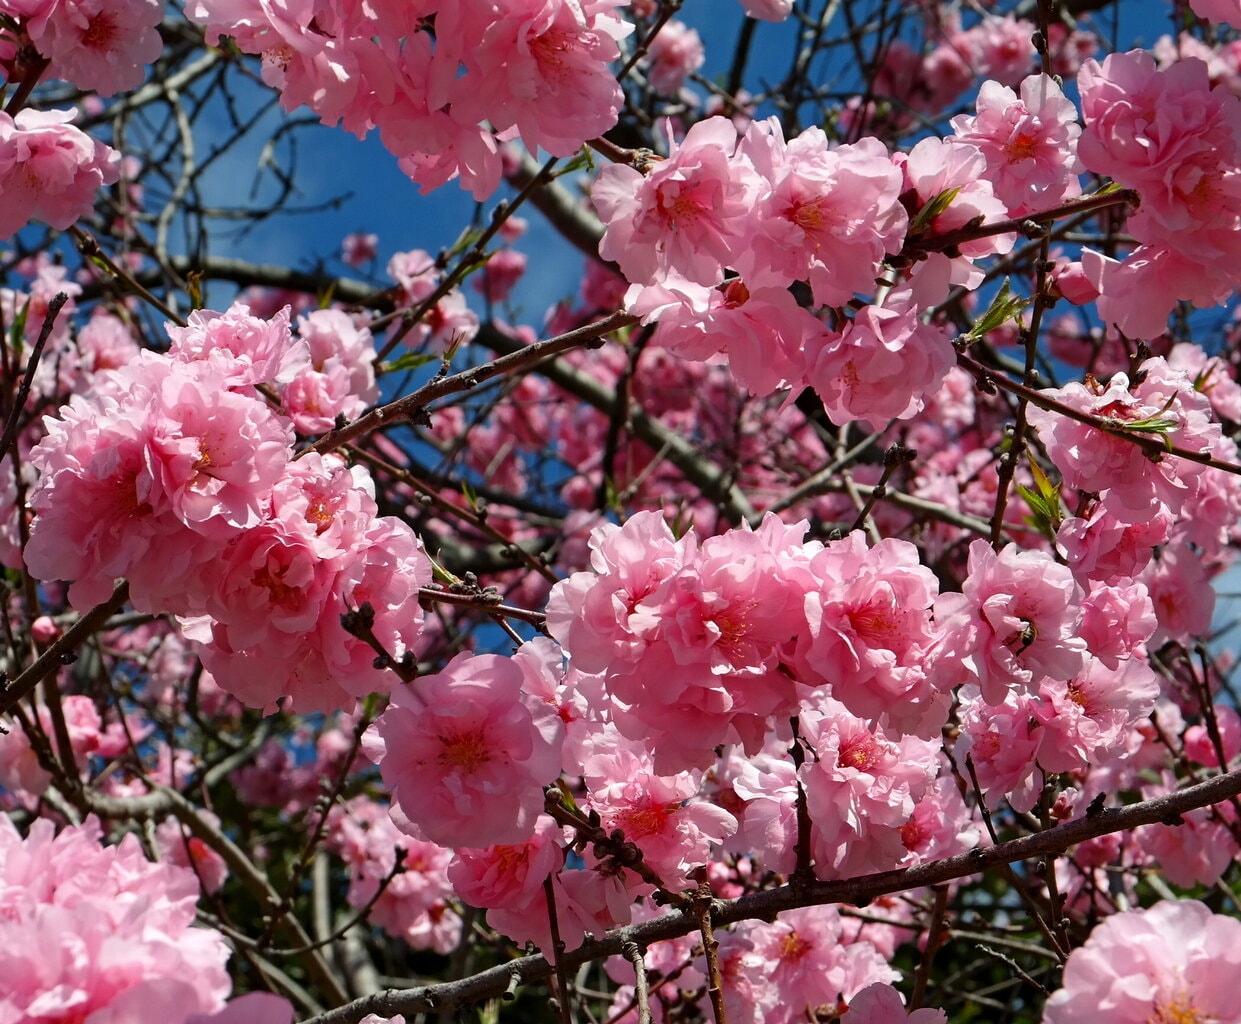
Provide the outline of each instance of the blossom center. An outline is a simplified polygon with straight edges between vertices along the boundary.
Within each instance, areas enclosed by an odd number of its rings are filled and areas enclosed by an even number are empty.
[[[443,768],[469,774],[473,773],[490,760],[491,756],[486,738],[481,731],[476,730],[469,732],[439,736],[442,747],[438,761]]]

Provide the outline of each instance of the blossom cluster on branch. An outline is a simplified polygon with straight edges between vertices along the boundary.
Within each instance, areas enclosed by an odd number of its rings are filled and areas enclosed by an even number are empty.
[[[608,1022],[929,1024],[991,1012],[1021,1022],[1234,1020],[1218,970],[1236,957],[1241,725],[1222,604],[1241,543],[1241,333],[1231,319],[1241,242],[1241,3],[1169,2],[1177,33],[1126,53],[1114,36],[1135,3],[748,0],[727,9],[737,39],[725,63],[690,0],[186,0],[0,0],[0,438],[0,602],[0,1022],[399,1022],[502,998],[533,1018],[532,982],[546,982],[562,1024],[581,1010]],[[463,232],[440,251],[394,222],[362,226],[329,255],[282,268],[247,258],[250,233],[294,210],[302,132],[344,148],[338,131],[377,136],[412,186],[470,194]],[[209,177],[264,120],[274,94],[291,119],[260,146],[281,198],[215,207]],[[567,258],[587,264],[547,311],[523,305]]]

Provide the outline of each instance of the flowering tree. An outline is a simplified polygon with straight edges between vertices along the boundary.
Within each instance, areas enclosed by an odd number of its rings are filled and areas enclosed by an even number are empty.
[[[0,225],[4,254],[0,559],[6,570],[0,745],[0,1022],[357,1022],[467,1013],[570,1020],[885,1024],[972,1021],[1241,1021],[1228,984],[1240,943],[1241,727],[1220,595],[1241,542],[1241,362],[1229,305],[1241,277],[1241,11],[1239,0],[920,3],[863,0],[713,0],[713,9],[667,0],[0,0]],[[336,255],[300,251],[279,266],[250,255],[264,223],[300,204],[296,140],[345,153],[349,134],[375,137],[415,190],[473,197],[473,220],[435,255],[416,236],[351,233]],[[212,175],[262,132],[262,162],[280,188],[272,202],[216,204]],[[568,253],[582,272],[550,310],[523,314],[514,296]]]

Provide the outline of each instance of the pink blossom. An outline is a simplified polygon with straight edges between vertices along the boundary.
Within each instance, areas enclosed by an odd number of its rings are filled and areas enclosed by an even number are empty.
[[[1149,908],[1114,914],[1097,925],[1084,945],[1073,951],[1065,966],[1062,988],[1052,994],[1044,1009],[1043,1024],[1085,1024],[1097,1021],[1102,1010],[1114,1024],[1142,1024],[1153,1019],[1186,1019],[1230,1021],[1237,1020],[1232,964],[1241,962],[1241,923],[1225,915],[1213,914],[1203,903],[1187,900],[1164,900]]]
[[[1076,156],[1076,141],[1080,131],[1075,107],[1052,78],[1040,75],[1027,77],[1021,84],[1020,99],[1013,90],[993,81],[983,82],[977,99],[978,116],[959,115],[952,120],[955,137],[980,149],[986,158],[988,174],[996,196],[1007,206],[1010,216],[1019,217],[1058,205],[1081,194],[1077,173],[1081,168]]]
[[[894,309],[868,305],[838,333],[828,331],[806,341],[806,378],[821,398],[831,421],[841,426],[859,419],[868,430],[881,429],[889,419],[909,419],[922,408],[925,396],[937,390],[955,359],[948,336],[940,329],[920,322],[916,309]]]
[[[155,839],[162,860],[192,871],[201,884],[204,893],[211,894],[219,891],[230,873],[224,858],[198,837],[189,833],[184,826],[174,818],[170,817],[159,824],[155,831]],[[203,809],[199,814],[218,828],[219,822],[217,816]]]
[[[743,8],[748,16],[757,19],[773,22],[779,22],[785,20],[791,12],[793,5],[793,0],[741,0]]]
[[[947,1016],[942,1009],[923,1008],[907,1012],[898,991],[887,984],[875,983],[862,990],[850,1001],[848,1009],[842,1019],[843,1024],[947,1024]]]
[[[165,327],[172,343],[169,352],[173,359],[186,362],[205,361],[217,370],[230,387],[263,383],[285,383],[307,362],[306,345],[295,342],[290,331],[290,310],[287,306],[270,318],[255,317],[245,303],[235,302],[223,313],[207,310],[195,310],[189,314],[187,326],[181,327],[168,323]]]
[[[492,255],[480,272],[473,279],[473,285],[490,303],[502,302],[507,299],[513,288],[525,273],[528,261],[524,254],[510,249],[501,249]]]
[[[1015,85],[1028,73],[1034,58],[1032,36],[1036,27],[1032,22],[1007,15],[1003,17],[987,16],[974,28],[954,35],[950,43],[969,56],[972,65],[982,77],[998,80],[1001,85]]]
[[[92,818],[82,825],[65,827],[57,836],[51,821],[36,819],[24,840],[6,815],[0,815],[0,1020],[122,1019],[140,1024],[159,1024],[221,1009],[232,985],[224,968],[229,952],[222,935],[211,929],[193,927],[199,883],[189,869],[146,861],[136,836],[129,835],[117,846],[102,846],[99,822]]]
[[[1215,725],[1226,765],[1241,751],[1241,716],[1230,706],[1222,703],[1214,706]],[[1221,767],[1219,754],[1210,729],[1205,725],[1195,725],[1188,728],[1182,738],[1185,755],[1196,763],[1211,767]]]
[[[858,293],[872,293],[884,255],[897,253],[903,244],[908,218],[899,200],[902,179],[885,146],[873,137],[830,149],[824,132],[813,126],[785,145],[776,117],[751,126],[741,147],[772,186],[755,211],[757,221],[751,241],[738,254],[733,266],[752,284],[786,286],[796,279],[809,281],[816,304],[845,305]]]
[[[1241,153],[1241,101],[1221,89],[1212,90],[1203,62],[1191,58],[1179,61],[1165,70],[1156,70],[1152,56],[1141,51],[1109,55],[1102,64],[1087,60],[1078,76],[1086,127],[1078,148],[1085,167],[1138,190],[1143,198],[1140,210],[1131,220],[1137,238],[1148,243],[1169,238],[1170,233],[1197,229],[1222,216],[1231,224],[1241,210],[1241,185],[1235,172]]]
[[[869,984],[896,981],[897,973],[866,943],[845,944],[841,940],[844,923],[833,906],[803,908],[788,912],[771,924],[756,923],[745,931],[752,950],[743,956],[742,969],[758,982],[759,1019],[768,1024],[787,1024],[804,1019],[809,1008],[825,1005],[835,1006],[842,997],[846,1002]]]
[[[964,801],[954,776],[941,766],[940,774],[917,803],[909,819],[900,829],[901,842],[908,852],[904,864],[927,863],[974,849],[981,842],[983,834]]]
[[[939,588],[933,573],[919,564],[917,549],[908,542],[888,538],[869,548],[862,531],[853,531],[844,539],[830,543],[810,559],[808,568],[818,586],[805,592],[804,609],[808,628],[799,632],[790,665],[806,685],[822,685],[853,714],[924,735],[940,730],[947,699],[931,688],[926,664],[935,636],[930,612]]]
[[[481,846],[524,843],[531,835],[543,803],[543,787],[559,775],[562,728],[558,717],[543,704],[521,696],[521,670],[509,659],[494,655],[460,654],[437,674],[420,677],[413,685],[395,690],[388,708],[367,733],[370,755],[376,760],[402,817],[397,823],[411,835],[446,846]]]
[[[829,879],[888,869],[900,863],[906,852],[901,830],[913,814],[916,805],[939,770],[940,740],[928,741],[887,733],[849,715],[839,703],[827,698],[798,714],[799,732],[811,752],[797,773],[804,788],[813,827],[811,840],[816,878]]]
[[[698,782],[688,773],[656,775],[651,758],[613,734],[602,738],[584,761],[583,773],[589,794],[588,806],[599,814],[604,829],[618,829],[643,852],[643,858],[671,889],[689,888],[686,874],[693,868],[703,866],[711,859],[711,849],[736,831],[737,822],[728,811],[705,801],[692,799],[698,792]]]
[[[615,124],[623,96],[608,64],[620,55],[618,42],[632,31],[632,26],[611,13],[621,0],[584,5],[563,0],[512,0],[502,6],[463,0],[460,4],[441,5],[436,18],[438,45],[448,40],[466,67],[466,74],[455,81],[450,93],[452,117],[470,123],[487,120],[501,133],[511,130],[532,152],[540,148],[555,156],[570,156],[587,139],[600,135]]]
[[[1241,21],[1241,4],[1236,0],[1190,0],[1190,7],[1198,17],[1215,22],[1229,22],[1235,24]]]
[[[646,59],[649,65],[647,72],[648,80],[655,91],[666,96],[676,96],[690,74],[701,68],[705,60],[705,51],[698,32],[678,20],[673,19],[666,22],[649,45]]]
[[[378,252],[378,235],[373,233],[355,232],[345,237],[342,243],[341,259],[347,264],[354,267],[364,266],[377,258]]]
[[[957,664],[979,683],[984,700],[999,705],[1011,685],[1033,688],[1044,675],[1059,680],[1071,679],[1081,670],[1086,643],[1078,634],[1083,590],[1074,580],[1071,571],[1040,550],[1022,550],[1010,543],[998,555],[985,541],[976,540],[970,544],[968,572],[960,594],[941,594],[936,603],[935,620],[947,637],[942,656]]]
[[[765,395],[781,387],[798,386],[804,377],[801,352],[806,338],[821,330],[820,322],[793,297],[786,286],[748,287],[741,279],[733,279],[713,290],[669,274],[663,284],[631,287],[624,306],[646,323],[659,322],[658,343],[686,358],[713,362],[725,356],[734,379],[757,395]]]
[[[1087,518],[1071,517],[1064,519],[1057,533],[1057,545],[1077,576],[1112,584],[1124,578],[1138,575],[1153,557],[1155,548],[1169,539],[1173,517],[1164,505],[1158,504],[1150,510],[1149,518],[1133,523],[1122,523],[1099,504]]]
[[[1135,658],[1111,665],[1088,655],[1082,672],[1069,682],[1046,680],[1040,686],[1040,702],[1031,710],[1045,729],[1037,760],[1044,770],[1052,773],[1077,770],[1091,764],[1104,764],[1108,758],[1123,758],[1133,747],[1132,727],[1149,716],[1160,691],[1158,678],[1144,660]]]
[[[482,908],[509,909],[544,900],[544,882],[562,867],[564,860],[561,830],[549,817],[541,816],[530,839],[522,844],[493,846],[482,849],[458,848],[448,870],[448,876],[458,894],[470,905]]]
[[[1029,416],[1067,485],[1082,491],[1100,493],[1104,508],[1122,523],[1144,522],[1159,502],[1175,514],[1196,494],[1201,467],[1177,458],[1152,459],[1145,449],[1121,436],[1127,429],[1146,439],[1157,437],[1192,451],[1208,451],[1220,437],[1220,426],[1212,421],[1210,403],[1183,373],[1172,370],[1161,357],[1143,362],[1139,380],[1131,385],[1127,374],[1116,373],[1108,385],[1071,383],[1062,388],[1043,391],[1048,397],[1115,425],[1110,433],[1043,409],[1031,408]]]
[[[1205,637],[1209,632],[1215,605],[1215,592],[1201,557],[1186,544],[1178,542],[1166,545],[1161,549],[1158,560],[1149,564],[1139,578],[1147,587],[1160,625],[1149,642],[1155,649],[1170,638]]]
[[[66,229],[93,209],[95,194],[100,187],[117,182],[121,155],[72,126],[74,112],[25,108],[14,117],[0,111],[0,238],[9,238],[33,219],[39,219],[58,229]]]
[[[957,759],[970,758],[988,806],[995,809],[1006,796],[1015,811],[1024,812],[1034,807],[1043,788],[1043,775],[1036,762],[1044,734],[1033,712],[1037,702],[1027,694],[1009,692],[1000,703],[986,702],[971,684],[961,691],[960,719],[962,734],[955,749]]]
[[[606,259],[615,260],[628,280],[639,285],[661,281],[671,270],[693,282],[711,287],[721,281],[723,266],[731,265],[751,232],[752,209],[762,183],[748,160],[733,158],[737,147],[737,130],[727,118],[716,116],[692,125],[680,146],[670,142],[669,158],[657,163],[647,176],[632,167],[614,163],[603,168],[591,191],[591,199],[606,227],[599,253]]]
[[[225,1008],[213,1014],[191,1014],[185,1018],[184,1024],[293,1024],[295,1017],[293,1007],[286,998],[269,993],[255,991],[229,1001]],[[402,1024],[404,1019],[393,1018]]]
[[[48,76],[71,82],[79,88],[107,96],[139,86],[145,76],[145,65],[154,62],[162,53],[163,43],[158,30],[163,14],[162,4],[155,0],[58,0],[53,12],[28,24],[31,40],[41,55],[49,59]]]

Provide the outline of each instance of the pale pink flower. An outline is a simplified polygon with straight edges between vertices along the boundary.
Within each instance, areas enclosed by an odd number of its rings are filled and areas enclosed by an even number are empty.
[[[356,267],[364,266],[377,258],[378,252],[378,235],[373,233],[355,232],[343,238],[341,257],[344,262],[351,266]]]
[[[166,322],[165,328],[172,342],[168,353],[173,359],[189,363],[203,360],[215,369],[230,387],[264,383],[287,383],[307,362],[306,346],[294,340],[290,328],[290,309],[286,306],[273,317],[264,318],[253,315],[249,306],[236,301],[223,313],[202,309],[190,312],[185,328]]]
[[[721,280],[723,267],[732,264],[752,232],[753,205],[764,184],[748,160],[734,158],[738,140],[736,128],[727,118],[716,116],[692,125],[680,146],[671,141],[668,159],[656,163],[647,176],[624,164],[610,164],[603,169],[591,190],[591,199],[606,227],[599,253],[606,259],[615,260],[630,283],[646,284],[662,280],[671,270],[695,283],[713,287]]]
[[[295,1016],[292,1004],[284,997],[265,992],[255,991],[230,1001],[222,1010],[212,1014],[191,1014],[185,1018],[184,1024],[293,1024]]]
[[[983,832],[966,805],[953,774],[941,767],[941,772],[918,802],[910,818],[900,829],[901,842],[908,852],[903,865],[927,863],[966,852],[978,846],[982,840]]]
[[[1006,796],[1015,811],[1024,812],[1034,807],[1043,788],[1043,775],[1036,762],[1044,734],[1033,713],[1038,701],[1028,694],[1009,692],[999,704],[984,701],[972,684],[961,690],[960,722],[961,733],[954,752],[960,763],[967,755],[971,760],[988,807],[995,809]]]
[[[562,868],[564,861],[563,838],[561,830],[552,819],[541,815],[530,839],[521,844],[492,846],[485,848],[458,848],[448,869],[448,877],[457,892],[469,905],[486,909],[514,908],[544,901],[544,881]]]
[[[786,1024],[805,1019],[808,1009],[824,1005],[835,1006],[842,997],[846,1002],[870,984],[894,981],[899,976],[868,943],[842,943],[843,922],[835,908],[821,905],[783,913],[774,923],[756,923],[745,930],[752,949],[743,956],[742,968],[748,975],[760,977],[758,996],[760,1011],[758,1018],[767,1024]]]
[[[169,817],[157,826],[155,832],[155,842],[162,860],[192,871],[201,884],[203,892],[210,894],[218,892],[228,877],[229,869],[223,857],[198,837],[193,835],[175,818]],[[219,820],[211,811],[202,810],[198,813],[218,828]]]
[[[728,811],[705,801],[693,799],[698,794],[699,783],[690,773],[656,776],[651,757],[613,734],[602,738],[582,765],[589,796],[586,805],[599,814],[604,830],[618,829],[643,852],[643,859],[659,874],[666,885],[676,890],[691,887],[685,876],[691,869],[705,865],[711,858],[711,850],[736,831],[737,821]]]
[[[388,708],[367,732],[368,753],[375,759],[401,813],[398,824],[411,835],[446,846],[481,846],[524,843],[532,834],[543,803],[543,787],[560,775],[561,720],[544,703],[521,696],[521,669],[501,656],[460,654],[441,671],[394,691]]]
[[[1241,422],[1241,387],[1225,354],[1209,356],[1200,345],[1190,342],[1179,342],[1174,345],[1166,357],[1168,365],[1174,371],[1183,373],[1194,382],[1194,388],[1207,396],[1217,416],[1234,422]]]
[[[684,85],[689,75],[701,68],[705,60],[704,47],[697,31],[678,20],[673,19],[666,22],[649,46],[646,59],[648,80],[657,93],[667,96],[676,96]]]
[[[1011,216],[1018,217],[1049,208],[1081,194],[1078,172],[1082,169],[1076,155],[1076,140],[1080,133],[1075,106],[1052,79],[1044,75],[1028,76],[1021,84],[1021,96],[994,81],[984,81],[977,99],[977,116],[958,115],[951,121],[957,139],[976,147],[984,154],[995,195],[1005,204]]]
[[[834,700],[824,699],[799,712],[799,733],[811,752],[798,772],[813,825],[811,840],[816,878],[843,878],[897,866],[907,854],[902,832],[922,796],[939,771],[940,740],[926,741],[893,732],[892,736],[854,717]]]
[[[801,352],[807,337],[821,330],[821,323],[795,299],[785,286],[748,287],[742,280],[734,278],[714,290],[688,282],[670,273],[662,284],[632,287],[625,299],[625,307],[647,323],[658,322],[657,342],[685,358],[713,362],[725,357],[733,377],[756,395],[765,395],[781,387],[798,387],[804,377]]]
[[[162,54],[163,42],[158,30],[163,14],[163,5],[156,0],[59,0],[47,17],[35,19],[28,27],[32,42],[41,55],[50,60],[47,76],[66,80],[80,88],[106,96],[141,85],[145,75],[145,65],[154,62]]]
[[[1032,36],[1037,27],[1032,22],[1006,15],[1002,17],[988,16],[973,28],[953,35],[949,41],[962,52],[968,54],[977,73],[983,77],[996,80],[1002,85],[1014,85],[1027,75],[1035,58]]]
[[[1162,547],[1158,560],[1150,563],[1139,577],[1148,589],[1160,625],[1149,643],[1155,649],[1170,639],[1182,640],[1187,637],[1205,637],[1209,633],[1215,605],[1215,592],[1201,556],[1185,543],[1177,542]]]
[[[1144,522],[1159,502],[1176,514],[1196,495],[1201,466],[1173,457],[1153,460],[1144,449],[1126,439],[1049,411],[1031,407],[1029,415],[1066,485],[1085,492],[1100,493],[1104,508],[1123,523]],[[1142,363],[1140,381],[1131,385],[1127,374],[1117,372],[1106,387],[1089,380],[1088,384],[1071,383],[1060,389],[1046,389],[1043,393],[1063,404],[1109,421],[1116,431],[1132,430],[1146,439],[1156,437],[1192,451],[1209,451],[1220,437],[1220,426],[1213,422],[1208,398],[1194,389],[1191,379],[1169,367],[1162,358],[1153,358]]]
[[[1221,703],[1215,705],[1213,711],[1226,765],[1241,751],[1241,716],[1231,706]],[[1211,767],[1221,767],[1219,755],[1210,731],[1206,725],[1194,725],[1187,729],[1182,738],[1184,755],[1196,763]]]
[[[497,303],[507,299],[513,288],[525,273],[528,261],[524,254],[511,249],[501,249],[493,254],[472,281],[473,287],[490,302]]]
[[[907,1012],[899,992],[888,984],[875,983],[862,990],[849,1003],[848,1009],[842,1018],[842,1024],[947,1024],[947,1014],[941,1009],[923,1008]]]
[[[56,833],[50,820],[36,819],[24,840],[8,817],[0,814],[0,1020],[118,1020],[144,1024],[159,1024],[221,1009],[232,985],[224,966],[230,952],[221,934],[211,929],[193,927],[199,884],[190,869],[148,862],[132,833],[117,846],[102,846],[100,825],[94,818]]]
[[[1158,677],[1143,659],[1133,658],[1110,667],[1101,660],[1088,656],[1081,673],[1071,681],[1044,680],[1039,689],[1040,700],[1031,711],[1045,729],[1038,754],[1039,766],[1051,773],[1071,771],[1125,757],[1130,751],[1133,725],[1148,718],[1160,690]]]
[[[72,126],[74,112],[25,108],[14,117],[0,111],[0,238],[9,238],[33,219],[43,220],[54,228],[64,230],[93,210],[96,191],[102,186],[115,183],[119,175],[120,154]]]
[[[632,31],[632,25],[612,13],[622,0],[584,4],[562,0],[512,0],[502,5],[463,0],[458,4],[441,5],[436,17],[437,48],[449,46],[466,66],[466,74],[455,79],[450,90],[452,116],[466,124],[487,120],[506,138],[518,135],[531,152],[541,148],[555,156],[570,156],[587,139],[600,135],[614,125],[624,96],[608,64],[620,56],[618,42]]]
[[[1228,22],[1234,24],[1241,23],[1241,3],[1236,0],[1190,0],[1190,7],[1198,17],[1215,22]]]
[[[1044,1009],[1043,1024],[1094,1024],[1104,1012],[1110,1024],[1145,1024],[1152,1020],[1212,1020],[1227,1024],[1241,1020],[1236,1001],[1233,964],[1241,965],[1241,921],[1211,912],[1202,902],[1186,900],[1163,900],[1152,907],[1111,915],[1095,927],[1086,943],[1071,953],[1064,970],[1063,987],[1051,995]]]
[[[888,538],[869,548],[863,531],[853,531],[844,539],[832,542],[810,559],[808,569],[818,586],[805,592],[804,606],[807,628],[799,631],[789,665],[806,685],[823,685],[854,714],[924,735],[940,730],[947,708],[947,697],[932,689],[926,668],[935,633],[930,613],[939,587],[932,571],[920,565],[917,549],[908,542]]]
[[[873,137],[830,149],[824,132],[813,126],[785,145],[776,117],[751,125],[741,148],[772,186],[754,212],[758,221],[751,241],[740,251],[733,265],[751,284],[785,286],[796,279],[809,281],[816,305],[845,305],[858,293],[872,293],[884,256],[900,251],[909,219],[899,200],[902,178],[884,145]]]
[[[744,11],[750,17],[772,22],[779,22],[785,20],[792,11],[794,0],[741,0]]]
[[[1137,576],[1152,559],[1156,547],[1169,540],[1172,524],[1172,514],[1161,502],[1150,509],[1149,518],[1133,523],[1120,522],[1100,504],[1086,518],[1072,517],[1064,519],[1057,533],[1057,546],[1075,573],[1080,577],[1113,584],[1124,578]]]
[[[867,429],[879,430],[891,419],[911,419],[922,407],[926,396],[937,391],[955,360],[950,340],[944,330],[921,322],[915,308],[899,309],[867,305],[838,333],[825,331],[807,341],[805,349],[806,379],[819,395],[832,422],[841,426],[860,420]]]
[[[1061,681],[1073,678],[1080,670],[1087,643],[1078,635],[1083,591],[1067,567],[1059,564],[1043,551],[1021,549],[1010,543],[998,555],[986,541],[976,540],[970,545],[967,575],[960,594],[941,594],[935,605],[935,619],[947,638],[940,656],[959,666],[980,685],[984,700],[999,705],[1011,686],[1033,688],[1044,675]]]
[[[1145,243],[1167,240],[1172,232],[1191,231],[1222,217],[1229,228],[1241,210],[1241,181],[1236,173],[1241,149],[1241,100],[1222,89],[1212,90],[1204,63],[1191,57],[1158,71],[1152,57],[1141,50],[1109,55],[1102,64],[1087,60],[1078,76],[1086,127],[1079,143],[1080,157],[1087,168],[1138,190],[1143,200],[1139,211],[1129,220],[1136,237]],[[1184,239],[1192,247],[1194,236]]]

